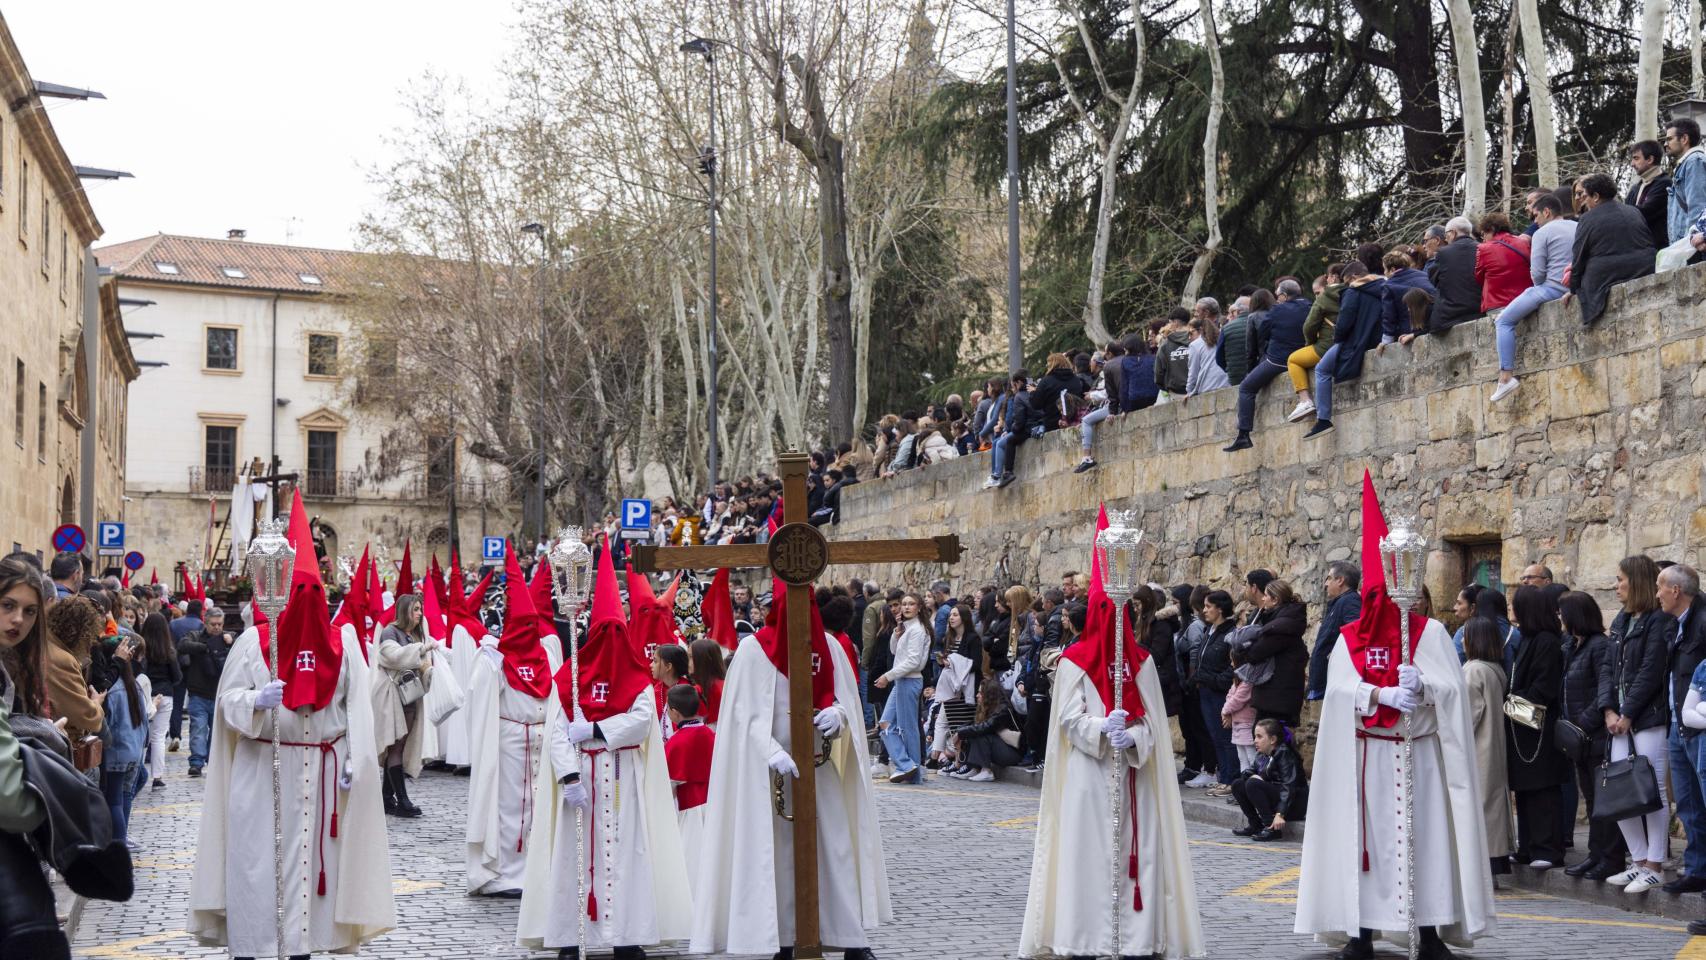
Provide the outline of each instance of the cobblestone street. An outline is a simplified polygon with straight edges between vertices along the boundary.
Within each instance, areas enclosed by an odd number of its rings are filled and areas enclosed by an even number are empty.
[[[883,960],[1014,957],[1025,898],[1036,802],[1035,790],[1021,785],[932,781],[923,787],[879,786],[878,792],[897,923],[877,933],[872,946]],[[411,793],[426,815],[415,821],[389,819],[399,927],[361,954],[371,958],[542,958],[513,946],[515,902],[468,898],[462,894],[462,815],[468,780],[427,773]],[[91,903],[84,916],[74,952],[90,960],[219,957],[224,953],[196,946],[181,932],[193,859],[201,782],[184,778],[184,753],[172,754],[167,785],[138,800],[132,831],[137,841],[137,896],[128,904]],[[1328,951],[1290,933],[1300,848],[1292,843],[1258,845],[1238,840],[1222,829],[1192,824],[1193,859],[1211,958],[1322,958]],[[1632,960],[1668,960],[1700,956],[1681,923],[1509,889],[1499,896],[1499,935],[1464,957],[1513,960],[1555,960],[1596,956]],[[684,952],[664,950],[652,955],[679,958]],[[1385,948],[1376,955],[1394,959],[1399,953]]]

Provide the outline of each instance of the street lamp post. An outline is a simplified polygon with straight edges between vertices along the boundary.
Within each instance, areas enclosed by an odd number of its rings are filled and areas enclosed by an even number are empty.
[[[1015,0],[1006,0],[1006,102],[1008,233],[1008,310],[1009,374],[1016,373],[1024,364],[1020,316],[1020,266],[1019,157],[1016,82],[1016,25]]]
[[[536,542],[543,545],[546,541],[545,470],[546,466],[545,413],[548,394],[547,373],[547,316],[544,280],[541,276],[539,305],[540,325],[539,331],[540,351],[539,404],[535,420],[535,436],[538,452],[536,493],[538,514],[536,520]],[[522,232],[534,235],[540,242],[544,259],[541,264],[541,273],[548,264],[552,256],[544,225],[537,222],[529,222],[522,227]]]
[[[709,143],[699,151],[699,168],[707,177],[709,231],[709,303],[707,417],[709,485],[714,490],[719,479],[718,408],[718,375],[719,353],[717,269],[718,242],[717,159],[715,124],[717,109],[717,74],[714,45],[719,42],[708,38],[696,37],[680,45],[681,52],[703,56],[708,65],[710,74],[708,135]]]

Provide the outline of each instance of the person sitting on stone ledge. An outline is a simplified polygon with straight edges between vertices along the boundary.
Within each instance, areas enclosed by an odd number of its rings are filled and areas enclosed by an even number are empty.
[[[1576,182],[1574,197],[1580,217],[1574,243],[1568,293],[1561,299],[1567,304],[1574,297],[1580,297],[1582,325],[1591,326],[1604,314],[1611,286],[1654,273],[1656,254],[1644,219],[1637,209],[1617,200],[1615,183],[1607,174],[1592,174]]]
[[[1268,310],[1266,322],[1257,326],[1254,332],[1256,351],[1261,359],[1239,385],[1237,424],[1238,430],[1237,439],[1223,451],[1230,453],[1253,447],[1250,437],[1254,422],[1256,399],[1262,388],[1286,371],[1289,358],[1304,345],[1303,327],[1311,309],[1311,301],[1303,295],[1301,287],[1296,280],[1288,278],[1279,284],[1276,304]]]
[[[1353,260],[1346,264],[1343,275],[1347,287],[1342,294],[1333,345],[1315,367],[1316,397],[1316,420],[1304,439],[1313,439],[1333,429],[1331,417],[1333,388],[1335,383],[1356,379],[1361,373],[1364,354],[1378,344],[1385,278],[1372,274],[1361,261]]]

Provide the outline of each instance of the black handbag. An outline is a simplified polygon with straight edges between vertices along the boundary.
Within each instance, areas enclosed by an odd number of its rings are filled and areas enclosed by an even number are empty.
[[[1554,720],[1554,742],[1563,754],[1574,763],[1581,763],[1588,760],[1591,739],[1578,725],[1567,719],[1561,717]]]
[[[1622,760],[1606,762],[1599,767],[1592,814],[1596,818],[1615,821],[1644,816],[1664,808],[1664,802],[1661,798],[1655,772],[1649,759],[1635,752],[1635,742],[1632,734],[1628,734],[1630,755]]]

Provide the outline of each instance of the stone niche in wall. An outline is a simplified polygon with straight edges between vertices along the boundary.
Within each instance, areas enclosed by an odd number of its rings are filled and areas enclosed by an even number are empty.
[[[981,490],[990,466],[987,452],[859,484],[843,492],[842,523],[828,531],[833,539],[958,534],[966,548],[962,562],[948,571],[957,591],[992,583],[1054,584],[1068,570],[1086,571],[1098,503],[1141,511],[1151,580],[1230,587],[1250,568],[1264,567],[1293,582],[1315,613],[1327,562],[1358,557],[1361,476],[1369,469],[1389,512],[1414,511],[1433,547],[1428,582],[1439,613],[1447,612],[1454,593],[1477,569],[1513,588],[1524,564],[1544,561],[1561,581],[1592,592],[1609,608],[1617,560],[1633,552],[1698,565],[1706,537],[1701,475],[1706,467],[1706,266],[1621,285],[1600,323],[1584,330],[1575,305],[1549,304],[1519,330],[1518,391],[1494,407],[1487,403],[1497,372],[1493,325],[1484,319],[1366,357],[1362,379],[1337,387],[1334,432],[1306,443],[1304,425],[1283,422],[1296,397],[1283,376],[1260,395],[1251,451],[1222,453],[1235,431],[1234,388],[1111,418],[1096,430],[1097,469],[1077,475],[1078,430],[1062,430],[1020,446],[1014,483],[1001,490]],[[942,573],[934,564],[897,564],[866,571],[882,584],[922,586]]]

